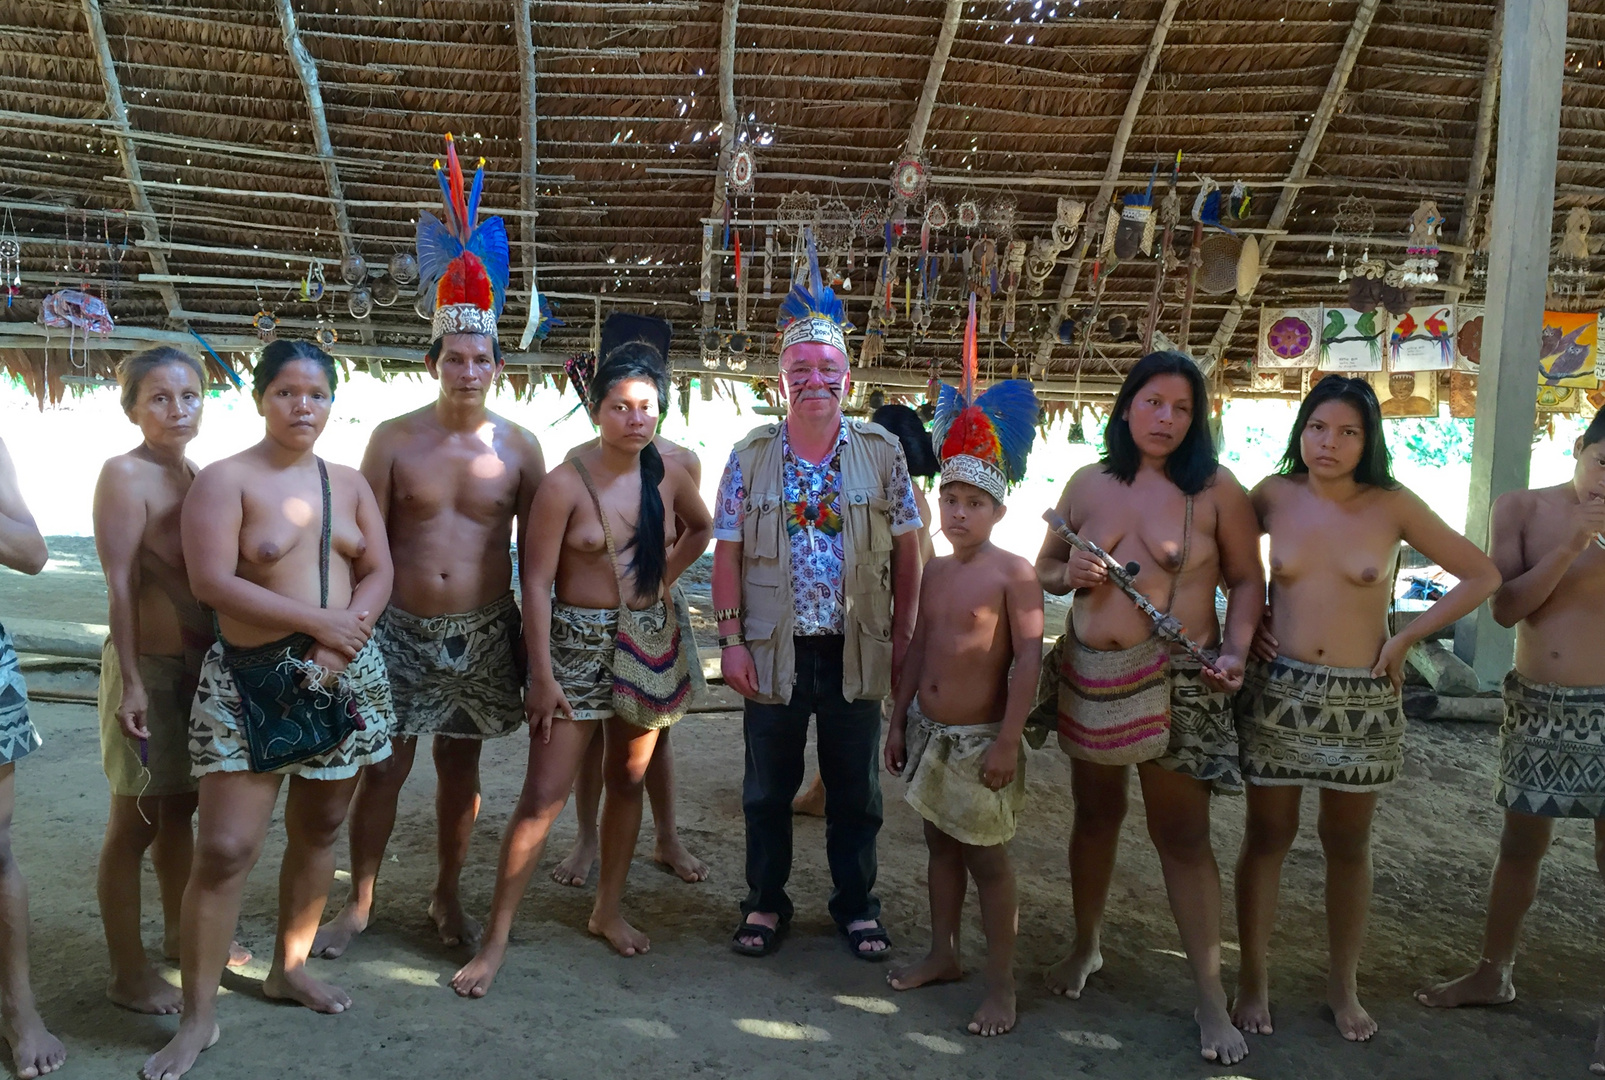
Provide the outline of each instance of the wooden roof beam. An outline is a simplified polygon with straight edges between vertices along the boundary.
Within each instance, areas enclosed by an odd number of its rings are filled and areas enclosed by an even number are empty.
[[[1344,92],[1378,8],[1381,0],[1360,0],[1350,31],[1304,139],[1287,177],[1289,183],[1295,185],[1302,182],[1307,176]],[[1252,289],[1248,294],[1235,297],[1225,313],[1200,364],[1207,374],[1218,364],[1253,296]],[[1300,189],[1296,186],[1285,186],[1271,214],[1267,227],[1273,234],[1283,229],[1293,210]],[[1261,244],[1260,261],[1262,267],[1267,265],[1276,245],[1274,236]]]
[[[1158,18],[1121,118],[1099,188],[1082,225],[1081,236],[1058,293],[1058,309],[1049,329],[1038,343],[1033,375],[1044,375],[1054,346],[1057,342],[1059,325],[1068,313],[1069,302],[1075,291],[1083,262],[1094,234],[1101,238],[1104,218],[1122,169],[1125,154],[1143,98],[1160,57],[1168,31],[1174,19],[1181,0],[1166,0]]]
[[[1470,248],[1476,230],[1481,198],[1485,182],[1497,107],[1502,56],[1503,23],[1505,14],[1505,0],[1497,0],[1480,93],[1476,132],[1469,167],[1469,177],[1456,242],[1459,247]],[[1449,302],[1457,302],[1463,290],[1469,261],[1465,252],[1453,255],[1445,299]]]
[[[95,48],[111,127],[116,139],[131,199],[139,216],[146,245],[160,245],[161,239],[157,218],[147,195],[125,103],[101,12],[99,0],[82,0],[86,26]],[[183,308],[176,291],[170,283],[164,283],[159,292],[171,318],[180,321]],[[146,255],[155,274],[166,275],[168,271],[165,255],[159,251],[147,250]]]
[[[916,157],[921,154],[938,93],[957,32],[963,0],[947,0],[935,50],[932,55],[925,82],[912,119],[904,153],[908,157]]]

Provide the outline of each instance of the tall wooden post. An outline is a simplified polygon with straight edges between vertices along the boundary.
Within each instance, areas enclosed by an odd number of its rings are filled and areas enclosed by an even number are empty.
[[[1552,222],[1567,21],[1567,0],[1525,0],[1507,6],[1503,23],[1496,178],[1490,226],[1489,271],[1466,535],[1480,544],[1487,541],[1491,505],[1502,493],[1527,487],[1536,410],[1537,359],[1545,300]],[[1515,636],[1495,622],[1487,604],[1457,629],[1456,652],[1472,664],[1484,686],[1494,686],[1510,667]]]

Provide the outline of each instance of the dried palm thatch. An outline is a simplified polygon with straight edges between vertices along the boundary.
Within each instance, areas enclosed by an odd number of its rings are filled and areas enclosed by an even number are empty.
[[[956,366],[964,246],[987,239],[1004,262],[997,206],[1013,207],[1013,239],[1048,238],[1061,196],[1087,202],[1090,245],[1048,246],[1057,263],[1040,296],[995,297],[985,361],[995,374],[1034,373],[1050,386],[1113,380],[1136,356],[1141,339],[1059,342],[1059,314],[1093,308],[1140,322],[1154,300],[1158,258],[1098,265],[1099,200],[1139,191],[1181,151],[1180,194],[1186,207],[1204,177],[1246,183],[1255,195],[1243,227],[1273,250],[1251,304],[1336,302],[1345,293],[1326,254],[1340,201],[1359,192],[1376,211],[1378,252],[1401,257],[1410,212],[1421,198],[1437,200],[1455,262],[1474,246],[1491,185],[1488,55],[1497,10],[1493,0],[869,0],[322,0],[10,0],[0,14],[0,202],[22,243],[23,293],[0,324],[0,360],[42,394],[108,373],[108,355],[42,348],[32,324],[44,292],[83,285],[105,296],[121,328],[201,332],[226,356],[249,351],[253,315],[273,311],[284,335],[336,328],[340,352],[388,372],[416,359],[427,334],[408,283],[364,320],[351,317],[340,262],[355,252],[377,270],[410,245],[416,213],[437,199],[430,163],[450,130],[467,155],[487,158],[486,206],[508,218],[515,272],[502,334],[516,343],[535,280],[566,323],[521,361],[551,365],[589,345],[593,323],[613,308],[653,309],[676,323],[676,363],[701,371],[700,330],[735,331],[741,291],[754,327],[766,326],[789,279],[792,242],[781,203],[845,208],[853,220],[826,224],[852,245],[834,257],[855,323],[884,322],[875,375],[890,385],[923,385],[933,368]],[[1594,134],[1605,114],[1605,0],[1572,0],[1556,212],[1605,204],[1605,157]],[[1255,322],[1229,297],[1199,296],[1184,343],[1246,389]],[[748,278],[739,290],[725,236],[724,164],[737,146],[757,152],[756,189],[727,203]],[[1179,341],[1186,252],[1158,290],[1159,331]],[[863,216],[904,221],[890,290],[877,282],[886,239],[854,228]],[[926,164],[930,186],[909,204],[893,199],[892,168],[907,155]],[[950,222],[930,236],[922,305],[920,247],[923,200],[941,200]],[[301,283],[316,264],[328,281],[321,301],[301,300]],[[701,303],[704,224],[714,226],[708,300]],[[753,349],[743,378],[772,371],[772,355]],[[983,218],[969,233],[957,222],[970,201]]]

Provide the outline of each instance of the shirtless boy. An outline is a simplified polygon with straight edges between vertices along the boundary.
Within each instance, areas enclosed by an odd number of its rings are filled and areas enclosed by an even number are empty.
[[[1504,681],[1505,720],[1501,732],[1496,801],[1505,808],[1505,823],[1493,875],[1479,965],[1464,977],[1417,992],[1419,1002],[1432,1007],[1504,1004],[1516,998],[1512,974],[1522,920],[1535,897],[1542,860],[1550,845],[1556,817],[1594,819],[1596,860],[1605,874],[1605,673],[1605,484],[1605,413],[1598,414],[1575,445],[1576,466],[1571,483],[1502,495],[1494,505],[1490,551],[1506,582],[1490,602],[1499,623],[1517,628],[1515,668]],[[1590,1070],[1605,1075],[1605,1015],[1602,1011]]]
[[[487,410],[485,399],[504,365],[497,340],[491,334],[447,332],[435,338],[425,356],[426,368],[441,384],[435,403],[381,424],[370,440],[362,466],[385,520],[396,575],[391,604],[374,630],[390,674],[398,721],[391,758],[365,768],[353,803],[350,828],[351,886],[346,905],[317,935],[313,955],[337,958],[372,919],[376,878],[395,822],[399,793],[413,765],[418,737],[431,734],[436,776],[438,869],[428,911],[445,946],[477,946],[481,928],[462,909],[458,884],[479,807],[479,761],[485,740],[510,734],[522,724],[523,649],[519,616],[512,592],[511,532],[515,517],[525,529],[529,508],[545,470],[538,442],[527,430]]]
[[[932,945],[925,959],[891,970],[887,981],[897,991],[961,978],[960,923],[969,874],[976,882],[987,945],[986,994],[968,1026],[970,1033],[989,1037],[1010,1032],[1017,1021],[1013,959],[1018,917],[1015,878],[1007,850],[1025,794],[1023,729],[1034,700],[1042,660],[1043,596],[1032,564],[991,544],[990,535],[1007,510],[1002,501],[1008,485],[1021,480],[1039,405],[1027,382],[1005,381],[974,399],[975,312],[972,299],[963,393],[944,385],[932,435],[942,463],[938,513],[954,554],[933,560],[925,567],[914,635],[897,688],[883,757],[889,773],[907,776],[906,800],[922,815],[929,854],[928,887],[932,918]]]

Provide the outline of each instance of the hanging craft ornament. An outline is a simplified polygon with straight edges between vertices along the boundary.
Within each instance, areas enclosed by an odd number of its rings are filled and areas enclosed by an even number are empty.
[[[1438,272],[1439,237],[1445,220],[1433,200],[1423,200],[1412,215],[1407,258],[1400,268],[1403,285],[1435,284],[1439,281]]]
[[[886,220],[885,210],[878,200],[871,198],[861,205],[857,218],[857,236],[870,240],[883,236]]]
[[[265,342],[271,342],[275,338],[277,326],[277,319],[273,314],[264,308],[255,315],[252,320],[252,326],[259,338]]]
[[[1591,212],[1584,206],[1575,206],[1568,212],[1564,230],[1548,280],[1548,291],[1551,302],[1558,307],[1569,308],[1579,305],[1584,299],[1591,276],[1588,238],[1591,222]]]
[[[1336,235],[1334,239],[1341,248],[1342,260],[1336,277],[1340,283],[1347,281],[1352,274],[1361,272],[1358,267],[1351,270],[1349,262],[1351,243],[1363,245],[1365,253],[1362,258],[1362,264],[1369,263],[1369,243],[1375,228],[1375,211],[1369,201],[1362,196],[1355,194],[1347,197],[1340,203],[1335,216]],[[1372,276],[1368,266],[1363,276]],[[1330,244],[1328,258],[1333,254]]]
[[[729,164],[727,178],[727,192],[732,195],[750,195],[754,192],[757,165],[755,155],[749,146],[741,145],[732,153]]]
[[[320,316],[319,325],[314,334],[314,341],[321,348],[326,350],[338,343],[338,334],[335,328]]]
[[[452,135],[445,135],[447,151],[445,169],[437,159],[434,170],[443,198],[444,222],[426,210],[419,213],[416,237],[417,258],[421,279],[434,290],[434,306],[431,321],[431,341],[449,334],[497,335],[497,321],[504,305],[510,270],[508,238],[502,218],[492,217],[477,221],[484,179],[484,159],[480,159],[471,188],[466,188]],[[532,296],[532,314],[539,309],[539,294]]]
[[[389,276],[400,285],[410,284],[418,280],[418,265],[417,260],[411,252],[403,251],[396,251],[390,257],[387,265]]]
[[[894,193],[904,200],[913,201],[925,193],[929,183],[929,174],[927,165],[919,156],[911,155],[900,160],[893,170],[892,185]]]
[[[98,297],[79,290],[62,290],[46,295],[42,300],[38,320],[43,326],[69,330],[69,336],[74,331],[82,330],[86,336],[91,333],[109,335],[114,328],[114,322],[104,302]]]
[[[366,280],[368,269],[366,261],[361,254],[353,250],[346,254],[341,263],[341,273],[342,279],[346,284],[355,286],[360,284]]]
[[[391,307],[398,299],[399,291],[397,284],[393,278],[387,275],[373,279],[372,290],[373,301],[381,307]]]
[[[372,312],[373,306],[373,294],[368,287],[359,285],[351,290],[348,297],[348,310],[351,316],[358,319],[367,319]]]
[[[1017,203],[1013,197],[1006,195],[1000,195],[991,201],[986,209],[985,220],[1000,241],[1006,241],[1012,237],[1018,216]]]
[[[946,228],[949,223],[949,213],[945,203],[938,199],[932,199],[926,205],[924,213],[924,222],[931,230],[940,230]]]
[[[777,316],[777,328],[780,334],[780,352],[794,345],[805,342],[815,342],[834,347],[845,358],[850,357],[845,337],[853,328],[838,297],[823,281],[811,229],[804,229],[808,273],[806,285],[800,281],[794,283]]]
[[[322,263],[314,261],[310,264],[307,272],[301,284],[300,295],[303,301],[315,303],[321,300],[325,291],[325,281]]]
[[[21,292],[21,245],[10,210],[7,209],[0,230],[0,283],[6,291],[6,306],[10,308]]]
[[[956,210],[958,226],[967,232],[972,231],[979,227],[981,220],[981,214],[979,204],[973,199],[967,198],[958,202]]]

